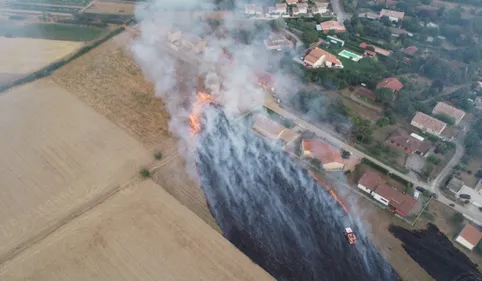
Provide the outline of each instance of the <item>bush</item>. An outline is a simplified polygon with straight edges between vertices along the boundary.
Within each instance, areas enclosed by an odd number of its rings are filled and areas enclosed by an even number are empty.
[[[458,212],[454,214],[452,218],[452,222],[454,225],[458,225],[462,223],[464,221],[464,217],[460,212],[459,214]]]
[[[435,114],[434,117],[448,124],[449,125],[454,125],[455,123],[455,119],[445,114],[441,114],[443,113],[439,114]]]
[[[434,165],[438,165],[441,161],[440,159],[432,155],[431,155],[427,157],[427,161],[434,164]]]
[[[162,152],[157,152],[154,154],[154,158],[157,160],[161,160],[163,156]]]
[[[150,178],[151,176],[151,172],[148,170],[150,169],[144,168],[142,170],[141,168],[140,174],[142,178]]]

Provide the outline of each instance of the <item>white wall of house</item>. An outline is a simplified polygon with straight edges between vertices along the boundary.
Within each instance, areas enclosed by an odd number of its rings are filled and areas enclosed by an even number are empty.
[[[386,206],[388,206],[389,202],[389,200],[385,198],[374,192],[372,194],[374,199]]]
[[[371,194],[372,191],[361,184],[358,184],[357,187],[365,192],[369,194]]]
[[[324,66],[325,61],[326,57],[327,56],[323,56],[311,66],[314,68],[318,68]]]
[[[343,170],[345,165],[343,163],[331,162],[333,163],[328,163],[323,165],[323,169],[327,171],[341,171]]]
[[[476,246],[474,245],[473,245],[462,237],[460,236],[459,236],[454,240],[470,250],[474,250],[472,249]]]
[[[389,19],[392,23],[393,21],[397,22],[400,20],[398,18],[389,16]]]

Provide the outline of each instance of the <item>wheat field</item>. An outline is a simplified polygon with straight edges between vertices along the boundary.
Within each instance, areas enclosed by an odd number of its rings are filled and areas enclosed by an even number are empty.
[[[186,281],[190,280],[221,281],[254,280],[252,281],[275,280],[252,262],[219,234],[177,201],[154,182],[148,180],[123,190],[84,215],[80,216],[52,235],[23,253],[9,263],[0,268],[0,280],[77,281],[130,281],[134,280],[153,281]]]

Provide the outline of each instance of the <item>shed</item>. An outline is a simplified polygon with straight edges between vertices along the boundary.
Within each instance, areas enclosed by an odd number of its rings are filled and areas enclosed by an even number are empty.
[[[477,245],[482,237],[482,234],[477,228],[470,224],[467,224],[461,232],[456,238],[455,241],[457,242],[468,249],[471,250]]]

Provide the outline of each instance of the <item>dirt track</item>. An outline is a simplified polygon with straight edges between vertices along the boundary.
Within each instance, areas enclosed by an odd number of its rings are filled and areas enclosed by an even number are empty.
[[[204,280],[208,281],[243,280],[274,280],[269,275],[253,263],[226,240],[149,179],[122,191],[86,214],[79,217],[2,268],[0,268],[0,279],[12,281],[17,280],[37,280],[41,281],[66,280],[92,281],[133,280],[155,281],[164,280]]]
[[[48,233],[75,213],[97,199],[111,192],[138,174],[141,165],[150,164],[153,156],[134,139],[62,88],[47,80],[43,80],[12,89],[0,96],[0,140],[1,144],[0,180],[0,264],[17,252]]]

